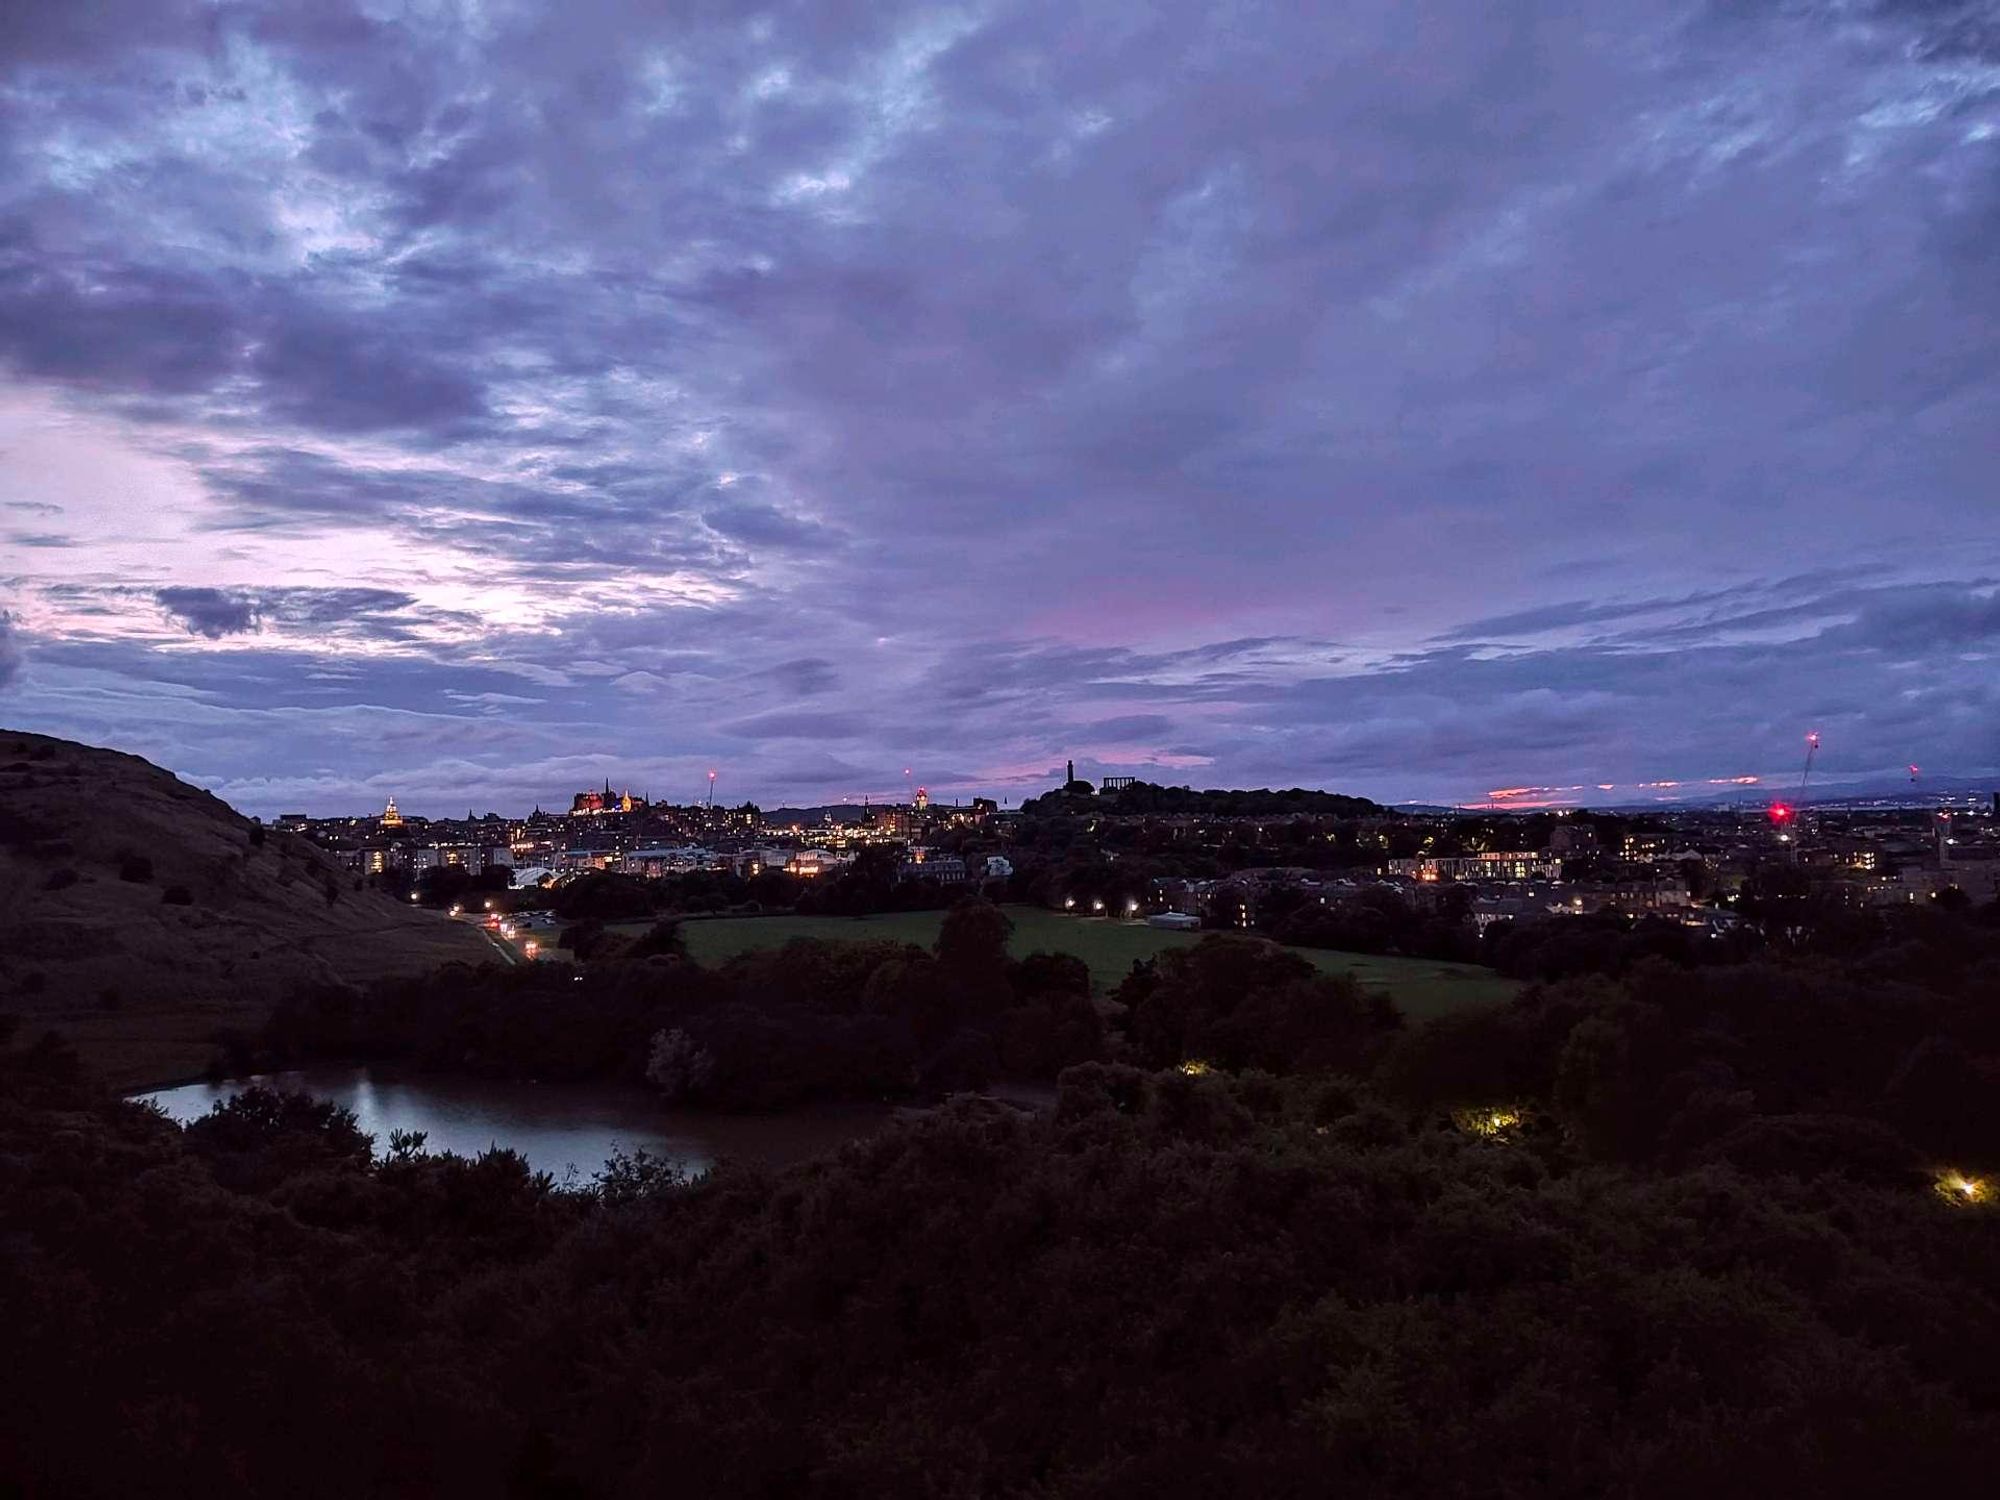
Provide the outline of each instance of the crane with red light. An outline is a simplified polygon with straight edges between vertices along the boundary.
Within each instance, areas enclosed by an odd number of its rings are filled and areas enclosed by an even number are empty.
[[[1806,754],[1798,792],[1793,802],[1787,803],[1781,799],[1773,802],[1768,810],[1770,820],[1775,826],[1783,827],[1793,822],[1799,815],[1799,809],[1804,805],[1815,760],[1821,744],[1821,734],[1817,731],[1811,731],[1806,737]]]

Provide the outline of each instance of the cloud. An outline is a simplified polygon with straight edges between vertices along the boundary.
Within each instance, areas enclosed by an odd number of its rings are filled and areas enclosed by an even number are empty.
[[[839,673],[833,662],[824,658],[803,657],[776,664],[767,670],[767,675],[787,693],[799,697],[815,696],[833,690],[839,683]]]
[[[634,671],[621,674],[611,679],[611,686],[620,691],[630,693],[655,693],[670,686],[667,679],[655,673],[646,671]]]
[[[1577,26],[1461,0],[1320,14],[1281,5],[1092,10],[1040,0],[777,9],[750,21],[729,6],[365,7],[342,0],[9,6],[0,65],[0,503],[20,519],[0,587],[34,649],[37,722],[141,744],[242,794],[375,801],[384,777],[549,797],[606,770],[691,787],[723,756],[746,793],[894,792],[904,765],[1022,790],[1067,747],[1225,782],[1325,780],[1398,797],[1767,768],[1813,718],[1842,756],[1987,767],[1994,581],[1988,434],[1999,427],[1999,104],[1982,4],[1697,5],[1625,0],[1605,26]]]
[[[171,587],[156,591],[154,597],[162,608],[191,634],[217,640],[226,636],[254,632],[259,626],[259,613],[256,600],[210,588]]]
[[[713,530],[731,539],[777,547],[828,546],[834,538],[826,527],[766,504],[738,503],[709,509],[703,515],[704,522]]]
[[[11,612],[0,610],[0,688],[5,688],[20,674],[23,664],[23,652]]]
[[[805,739],[823,741],[856,738],[868,734],[871,722],[859,715],[818,710],[800,711],[783,709],[738,720],[721,726],[721,732],[732,737],[755,740],[782,740]]]
[[[442,630],[453,634],[477,623],[476,615],[421,605],[413,595],[395,590],[360,587],[249,587],[233,589],[172,586],[154,590],[152,599],[189,633],[210,639],[269,630],[280,635],[322,641],[337,639],[411,642]],[[128,591],[113,588],[99,593],[114,599]],[[71,590],[70,598],[88,591]]]

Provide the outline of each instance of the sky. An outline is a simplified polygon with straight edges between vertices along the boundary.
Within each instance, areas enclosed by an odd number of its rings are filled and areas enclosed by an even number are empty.
[[[902,795],[1026,797],[1076,770],[1198,786],[1307,785],[1395,800],[1617,800],[1754,776],[1789,785],[1809,729],[1824,735],[1818,777],[2000,773],[2000,0],[1600,0],[1174,4],[424,0],[12,0],[0,9],[0,723],[134,750],[256,812],[525,810],[606,780],[661,798],[795,803]]]

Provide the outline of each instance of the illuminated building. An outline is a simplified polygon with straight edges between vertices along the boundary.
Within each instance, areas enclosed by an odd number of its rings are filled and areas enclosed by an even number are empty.
[[[384,811],[378,819],[379,826],[386,829],[391,828],[397,828],[403,826],[404,820],[397,807],[394,797],[390,796],[388,800]]]
[[[785,865],[789,873],[804,878],[815,878],[841,866],[852,863],[853,855],[839,855],[825,849],[816,848],[798,851]]]
[[[967,880],[967,867],[961,857],[937,855],[925,849],[919,848],[912,851],[912,857],[902,862],[898,870],[899,880],[928,880],[940,884],[961,884]]]
[[[648,805],[645,798],[633,796],[629,790],[614,794],[607,779],[601,790],[590,790],[577,793],[573,799],[570,815],[574,817],[639,812],[645,811]]]
[[[1389,873],[1427,883],[1448,880],[1474,881],[1499,880],[1510,881],[1559,879],[1562,873],[1560,860],[1535,852],[1491,852],[1459,857],[1430,857],[1390,860]]]

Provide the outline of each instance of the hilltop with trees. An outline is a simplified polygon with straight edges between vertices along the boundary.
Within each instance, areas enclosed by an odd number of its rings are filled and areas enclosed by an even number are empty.
[[[1213,817],[1274,817],[1292,814],[1338,817],[1386,816],[1389,810],[1369,799],[1305,788],[1244,790],[1171,787],[1136,780],[1112,791],[1099,793],[1088,782],[1077,781],[1021,804],[1024,815],[1053,815],[1082,806],[1099,815],[1189,815]]]

